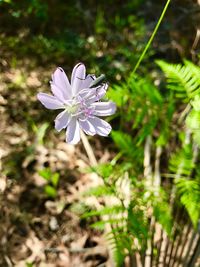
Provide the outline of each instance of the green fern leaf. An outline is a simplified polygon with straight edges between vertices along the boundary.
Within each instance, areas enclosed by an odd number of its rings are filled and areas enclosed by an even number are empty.
[[[111,187],[110,187],[103,185],[98,185],[97,187],[93,187],[84,192],[84,196],[92,196],[99,197],[109,195],[113,195],[114,193],[114,192]]]
[[[158,60],[157,63],[163,71],[165,74],[167,78],[167,87],[172,90],[176,91],[176,93],[177,97],[188,98],[192,98],[196,95],[200,93],[200,68],[196,66],[191,62],[187,61],[185,61],[185,65],[177,64],[171,64],[164,62],[166,61]]]
[[[88,212],[83,215],[83,218],[91,217],[93,216],[97,216],[112,215],[112,214],[115,215],[122,213],[124,211],[124,207],[120,205],[115,205],[117,206],[103,207],[102,209],[98,210],[93,210]]]
[[[200,204],[199,206],[200,200],[200,185],[199,181],[195,180],[179,179],[176,182],[177,189],[180,196],[181,203],[184,205],[187,210],[194,225],[196,227],[198,222],[200,218]]]
[[[112,135],[111,133],[113,139],[116,144],[120,149],[122,153],[133,158],[135,153],[134,152],[134,144],[130,135],[124,133],[119,131],[112,131]]]

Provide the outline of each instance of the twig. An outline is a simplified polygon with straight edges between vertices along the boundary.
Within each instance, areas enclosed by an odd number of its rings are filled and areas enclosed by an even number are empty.
[[[161,182],[160,167],[160,159],[162,151],[162,147],[160,146],[159,145],[156,149],[156,156],[155,163],[154,178],[154,186],[157,192],[159,191],[160,186]]]
[[[146,183],[147,187],[153,186],[152,185],[152,172],[151,161],[150,163],[151,159],[150,160],[151,156],[151,148],[152,140],[151,136],[148,136],[146,139],[144,150],[144,176],[146,180]]]
[[[195,51],[200,40],[200,29],[197,29],[195,39],[192,46],[191,51],[190,51],[192,55],[192,60],[195,61],[195,59],[197,52]]]
[[[191,104],[190,103],[188,104],[187,105],[180,115],[179,119],[178,120],[178,124],[181,124],[185,118],[188,113],[190,112],[191,108]]]

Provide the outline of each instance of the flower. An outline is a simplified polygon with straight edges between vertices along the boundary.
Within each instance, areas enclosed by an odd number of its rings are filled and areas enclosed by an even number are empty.
[[[112,129],[109,123],[97,117],[98,116],[108,116],[114,114],[116,110],[115,102],[103,102],[99,101],[105,94],[108,87],[106,83],[101,84],[94,87],[89,85],[94,84],[95,76],[90,74],[86,76],[86,70],[84,64],[80,63],[73,68],[71,79],[71,84],[62,68],[58,67],[52,76],[52,80],[50,83],[53,96],[45,93],[38,93],[37,96],[38,100],[48,109],[54,110],[59,109],[64,110],[58,114],[55,120],[55,129],[59,132],[63,129],[67,128],[66,135],[66,141],[71,144],[77,144],[80,140],[80,132],[81,128],[86,134],[94,136],[96,134],[103,136],[107,136]]]

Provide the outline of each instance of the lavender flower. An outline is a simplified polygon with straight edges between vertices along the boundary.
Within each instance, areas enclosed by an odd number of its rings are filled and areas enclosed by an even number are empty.
[[[80,128],[87,134],[92,136],[96,134],[103,136],[107,136],[111,130],[110,124],[96,116],[108,116],[114,114],[116,110],[116,105],[112,102],[101,102],[99,101],[105,94],[108,87],[107,83],[90,88],[91,83],[95,80],[95,75],[86,75],[86,70],[84,64],[80,63],[73,68],[71,79],[71,84],[62,68],[57,68],[53,75],[52,74],[51,89],[53,95],[49,95],[45,93],[38,93],[37,98],[47,109],[57,110],[55,109],[62,109],[63,111],[59,113],[55,120],[55,129],[59,132],[63,129],[67,128],[66,135],[66,141],[71,144],[77,144],[80,140]]]

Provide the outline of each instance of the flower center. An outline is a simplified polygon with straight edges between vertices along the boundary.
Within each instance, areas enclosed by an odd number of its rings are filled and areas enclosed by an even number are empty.
[[[73,114],[77,113],[78,109],[79,109],[79,105],[77,104],[70,106],[66,106],[66,108],[65,108],[67,112],[71,113],[69,114]]]
[[[65,105],[65,110],[73,116],[78,116],[84,119],[91,116],[94,110],[94,108],[87,105],[82,97],[78,96],[78,97],[68,101]]]

